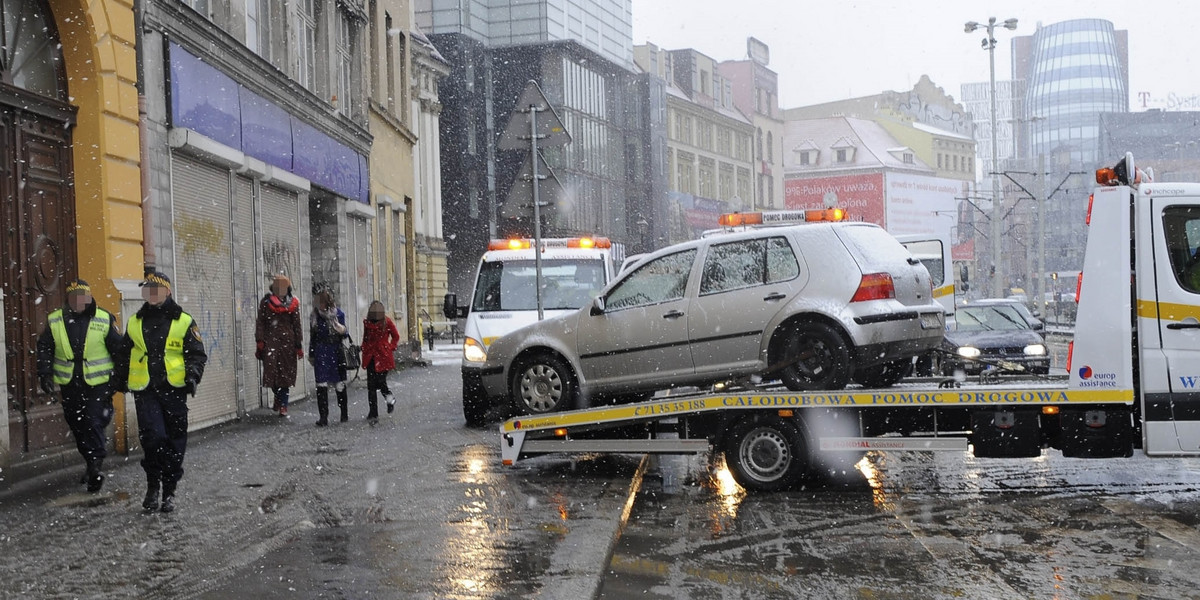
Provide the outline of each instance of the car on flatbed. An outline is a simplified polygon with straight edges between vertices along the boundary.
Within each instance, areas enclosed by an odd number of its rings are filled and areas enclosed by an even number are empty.
[[[890,386],[903,376],[913,357],[938,346],[943,338],[944,308],[933,299],[930,273],[893,236],[871,223],[821,222],[759,228],[710,236],[650,252],[602,290],[587,307],[516,330],[490,344],[481,372],[483,387],[490,397],[505,397],[517,414],[540,414],[598,405],[613,400],[642,399],[661,389],[757,378],[780,380],[791,390],[830,390],[844,388],[851,380],[870,386]]]
[[[972,375],[991,369],[1001,372],[1018,372],[1048,375],[1050,362],[1039,320],[1036,328],[1029,323],[1015,305],[1001,302],[980,302],[960,306],[957,311],[957,329],[946,332],[942,369],[944,375],[952,375],[959,371]]]

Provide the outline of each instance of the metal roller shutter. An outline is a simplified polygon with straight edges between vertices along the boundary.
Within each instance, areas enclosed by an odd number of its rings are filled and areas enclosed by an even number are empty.
[[[260,363],[254,356],[256,323],[258,303],[265,291],[259,257],[255,209],[254,182],[244,177],[237,177],[235,183],[235,229],[236,241],[234,248],[236,266],[235,274],[240,368],[237,379],[237,397],[239,401],[239,413],[266,406],[261,387]]]
[[[301,302],[302,329],[307,337],[308,315],[311,309],[309,287],[309,278],[302,273],[300,267],[301,248],[299,226],[299,208],[296,194],[270,185],[261,185],[259,189],[261,214],[260,227],[263,250],[263,268],[259,296],[265,293],[271,277],[277,274],[287,275],[292,282],[293,293]],[[302,360],[298,365],[297,386],[292,389],[292,399],[303,396],[308,363]],[[264,394],[264,403],[268,394]]]
[[[229,194],[230,171],[208,165],[180,153],[171,157],[176,270],[173,285],[175,299],[194,319],[202,335],[208,356],[208,364],[196,397],[189,400],[189,427],[196,428],[235,418],[237,409],[236,394],[237,353],[233,283],[234,274],[230,241],[231,205]]]
[[[369,305],[374,298],[371,277],[371,251],[370,220],[351,216],[349,220],[349,254],[351,259],[350,284],[350,297],[353,301],[342,308],[347,312],[348,323],[352,325],[351,332],[357,342],[362,336],[362,322],[365,318]]]

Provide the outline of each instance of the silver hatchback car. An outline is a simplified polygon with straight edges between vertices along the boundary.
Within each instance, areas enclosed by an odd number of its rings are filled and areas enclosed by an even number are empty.
[[[943,336],[944,308],[932,298],[931,278],[926,268],[887,232],[873,224],[837,222],[773,227],[717,235],[671,246],[649,254],[603,289],[588,307],[513,331],[490,345],[481,381],[490,397],[504,397],[519,414],[536,414],[593,406],[612,399],[640,398],[667,387],[704,385],[754,376],[781,380],[791,390],[843,389],[851,380],[872,387],[891,385],[905,375],[913,357],[938,346]]]

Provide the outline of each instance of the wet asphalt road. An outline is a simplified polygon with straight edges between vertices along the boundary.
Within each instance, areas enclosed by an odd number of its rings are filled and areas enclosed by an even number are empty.
[[[1200,460],[1144,457],[1097,461],[1066,459],[1054,450],[1039,459],[976,459],[964,453],[919,453],[871,454],[841,482],[814,482],[795,492],[749,495],[730,484],[721,460],[669,457],[647,470],[630,519],[615,549],[599,597],[665,599],[786,598],[841,599],[1161,599],[1200,598]]]
[[[462,426],[458,361],[442,359],[433,366],[396,372],[389,379],[399,401],[396,412],[372,426],[365,421],[365,389],[351,390],[351,421],[315,429],[315,407],[309,402],[294,404],[287,420],[266,411],[191,437],[175,514],[140,514],[144,477],[135,458],[111,457],[106,466],[111,475],[101,495],[84,494],[74,471],[25,482],[0,495],[0,597],[5,598],[471,598],[589,598],[595,591],[640,463],[640,457],[545,458],[532,467],[505,468],[500,464],[496,429],[472,430]]]

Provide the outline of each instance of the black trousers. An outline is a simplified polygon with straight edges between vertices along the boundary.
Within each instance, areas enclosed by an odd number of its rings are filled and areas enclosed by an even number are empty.
[[[71,383],[61,386],[62,405],[65,419],[74,437],[78,451],[88,464],[105,458],[107,453],[105,434],[113,414],[113,406],[111,388],[106,384],[95,386]]]
[[[134,392],[139,430],[139,438],[144,454],[141,464],[150,482],[161,482],[166,486],[173,487],[183,476],[183,462],[187,441],[188,410],[185,390],[172,388],[168,390],[158,390],[150,389]]]

